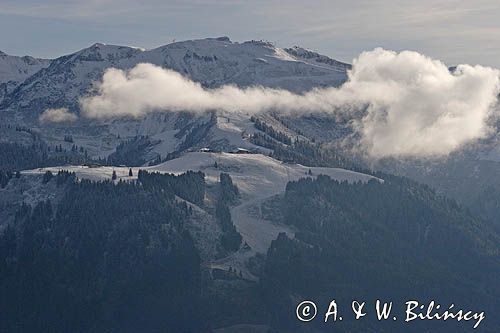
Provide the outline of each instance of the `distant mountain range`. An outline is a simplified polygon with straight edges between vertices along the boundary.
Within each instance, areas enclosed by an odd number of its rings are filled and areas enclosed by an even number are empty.
[[[125,163],[124,158],[134,159],[133,165],[148,164],[207,147],[213,150],[231,151],[239,147],[269,154],[272,150],[276,137],[299,139],[305,142],[334,142],[350,134],[350,129],[347,123],[325,114],[303,114],[299,116],[279,115],[271,113],[258,115],[260,119],[267,127],[259,129],[249,115],[224,113],[220,111],[204,114],[174,113],[153,114],[141,119],[88,120],[83,117],[71,124],[44,124],[39,121],[40,114],[49,108],[69,108],[72,113],[80,113],[78,99],[90,93],[94,82],[99,81],[107,68],[129,69],[140,63],[150,63],[176,71],[208,88],[229,84],[245,87],[256,85],[285,89],[299,93],[318,87],[334,87],[345,83],[350,65],[301,47],[279,48],[270,42],[253,40],[244,42],[231,41],[228,36],[176,42],[148,50],[135,47],[108,45],[98,43],[76,52],[53,59],[39,59],[28,56],[20,57],[0,53],[0,142],[20,143],[29,146],[39,141],[50,147],[71,151],[73,144],[93,158],[106,158],[111,155],[113,160]],[[406,175],[432,185],[441,191],[463,202],[482,202],[486,185],[498,178],[499,145],[500,139],[494,137],[444,162],[408,161],[399,164],[392,160],[381,166],[370,166],[398,174]],[[490,203],[487,215],[494,216],[500,209],[499,203]]]
[[[87,93],[92,83],[100,78],[104,70],[111,67],[122,69],[128,69],[139,63],[150,63],[176,71],[207,87],[216,87],[226,84],[233,84],[243,87],[255,85],[287,89],[291,91],[300,92],[316,87],[335,86],[342,84],[347,78],[346,72],[350,65],[299,47],[281,49],[266,41],[233,42],[226,37],[177,42],[149,50],[125,46],[109,45],[98,43],[74,53],[51,60],[45,60],[26,57],[0,56],[0,84],[8,84],[9,89],[4,89],[0,110],[7,110],[28,122],[32,122],[45,108],[68,107],[73,111],[78,111],[77,99]]]

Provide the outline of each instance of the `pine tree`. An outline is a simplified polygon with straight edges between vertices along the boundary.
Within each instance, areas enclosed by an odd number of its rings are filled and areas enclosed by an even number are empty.
[[[129,168],[129,177],[132,177],[133,176],[133,172],[131,168]]]
[[[112,177],[112,178],[110,179],[115,180],[117,179],[117,175],[115,170],[113,170]]]

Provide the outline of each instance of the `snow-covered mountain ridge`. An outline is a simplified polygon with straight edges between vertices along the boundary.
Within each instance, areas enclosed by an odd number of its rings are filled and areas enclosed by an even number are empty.
[[[85,49],[52,60],[47,67],[30,74],[14,90],[6,95],[1,105],[0,110],[7,110],[28,121],[34,121],[46,108],[67,107],[74,111],[78,111],[78,98],[87,93],[91,87],[93,82],[99,79],[106,68],[128,69],[139,63],[149,63],[174,70],[207,87],[215,87],[227,84],[233,84],[243,87],[257,85],[286,89],[299,92],[322,86],[335,86],[345,82],[348,65],[310,51],[298,47],[287,49],[279,48],[270,43],[261,41],[233,42],[226,37],[176,42],[148,50],[138,48],[97,43]]]
[[[4,96],[10,93],[20,84],[28,78],[43,68],[49,66],[51,60],[34,58],[29,56],[12,56],[0,51],[0,103]]]
[[[72,146],[62,139],[71,135],[75,144],[86,149],[92,157],[105,157],[112,153],[118,144],[138,136],[149,136],[154,144],[148,154],[147,161],[159,156],[164,157],[170,153],[188,148],[195,140],[202,146],[233,147],[255,148],[247,139],[256,130],[249,120],[250,116],[217,114],[218,121],[208,122],[210,115],[152,115],[142,119],[116,119],[102,122],[86,120],[83,116],[74,124],[44,124],[39,121],[40,114],[49,108],[69,108],[72,113],[79,113],[78,99],[90,93],[94,83],[100,79],[107,68],[129,69],[140,63],[148,63],[174,70],[207,87],[217,87],[228,83],[243,87],[259,85],[301,92],[317,87],[339,85],[346,80],[348,65],[308,50],[297,47],[286,49],[275,47],[272,43],[261,41],[234,42],[224,37],[175,42],[149,50],[133,47],[97,43],[79,51],[50,60],[44,60],[43,65],[33,66],[15,81],[0,99],[0,120],[5,126],[0,128],[4,140],[19,142],[20,133],[13,130],[18,126],[29,128],[51,146],[61,145],[68,150]],[[4,62],[11,72],[15,70],[8,66],[11,62]],[[191,132],[190,143],[186,141]]]
[[[17,82],[19,83],[24,81],[28,77],[32,75],[41,69],[46,67],[50,64],[50,60],[46,59],[42,59],[34,58],[30,56],[12,56],[0,51],[0,83],[5,83],[11,81]]]

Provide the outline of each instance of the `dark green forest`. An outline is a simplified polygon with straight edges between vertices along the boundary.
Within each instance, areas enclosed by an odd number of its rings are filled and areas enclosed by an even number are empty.
[[[64,150],[61,146],[50,147],[40,142],[34,143],[30,146],[13,143],[0,142],[0,170],[9,171],[15,171],[40,167],[61,165],[68,164],[83,164],[91,160],[86,156],[86,152],[74,145],[70,150]]]
[[[160,190],[132,183],[92,182],[84,180],[78,182],[61,172],[49,181],[57,181],[60,177],[67,178],[62,186],[67,186],[64,197],[57,206],[46,200],[33,208],[24,205],[18,212],[14,224],[7,227],[0,238],[0,332],[155,332],[198,332],[203,328],[200,314],[200,260],[190,235],[184,228],[184,222],[189,214],[186,204],[174,201],[175,192],[164,187]]]
[[[223,233],[220,240],[222,249],[222,251],[229,251],[229,252],[238,250],[241,244],[242,238],[241,234],[236,229],[232,220],[229,206],[237,201],[239,194],[238,188],[234,185],[230,176],[226,173],[220,173],[219,190],[215,211],[215,216],[221,227]]]
[[[280,205],[286,223],[292,224],[299,229],[293,240],[283,234],[274,241],[268,252],[263,276],[261,282],[269,304],[273,304],[273,322],[284,329],[299,329],[292,310],[295,305],[289,295],[300,295],[302,299],[316,299],[325,309],[333,297],[348,307],[353,299],[375,300],[379,298],[395,301],[399,306],[409,299],[428,301],[435,299],[445,304],[453,303],[472,308],[480,306],[487,312],[495,314],[500,296],[500,236],[485,223],[477,219],[454,202],[438,195],[428,187],[403,178],[383,174],[384,183],[374,180],[367,183],[350,184],[319,175],[317,180],[305,179],[289,183]],[[341,331],[366,331],[389,332],[402,330],[401,323],[379,323],[373,318],[360,322],[348,321],[336,326]],[[425,322],[404,327],[405,331],[470,331],[471,325],[462,324]],[[499,327],[498,317],[491,316],[485,330],[495,332],[494,327]],[[331,324],[317,324],[319,329],[331,331]]]
[[[204,174],[201,172],[188,171],[185,173],[177,176],[170,174],[164,174],[157,172],[153,172],[151,173],[144,170],[139,170],[138,175],[138,179],[144,188],[153,191],[165,191],[173,193],[186,200],[202,206],[205,193],[205,183]]]

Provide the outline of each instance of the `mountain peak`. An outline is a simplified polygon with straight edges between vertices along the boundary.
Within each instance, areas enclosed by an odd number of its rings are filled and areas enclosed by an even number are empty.
[[[100,42],[96,42],[90,46],[81,50],[80,52],[86,50],[97,50],[95,49],[103,50],[122,49],[136,49],[138,48],[128,46],[120,45],[108,44]]]
[[[10,93],[4,97],[2,107],[18,110],[25,108],[35,115],[45,109],[62,105],[78,108],[78,98],[88,90],[94,82],[101,79],[104,71],[108,68],[127,70],[142,62],[173,70],[201,84],[205,87],[214,88],[229,84],[241,87],[260,86],[283,89],[300,93],[318,87],[337,86],[343,83],[347,77],[346,69],[349,65],[337,61],[312,51],[297,47],[286,49],[278,48],[271,42],[264,40],[251,40],[243,42],[231,41],[230,37],[220,36],[211,38],[181,41],[147,50],[98,42],[74,53],[59,57],[53,61],[30,67],[30,71],[24,70],[30,62],[24,61],[19,65],[13,66],[11,61],[4,61],[6,71],[9,75],[0,75],[0,80],[13,80],[21,84],[14,94]],[[50,63],[50,67],[43,71],[37,71]],[[24,75],[17,75],[19,67]]]
[[[100,48],[108,46],[105,43],[97,42],[93,44],[89,47],[92,48]]]
[[[95,43],[88,47],[78,51],[72,54],[58,58],[59,59],[65,61],[69,60],[72,61],[82,61],[107,62],[113,63],[121,59],[130,58],[145,50],[142,49],[126,46],[115,45],[102,43],[98,42],[99,43]]]
[[[10,92],[15,86],[23,81],[43,68],[49,66],[51,60],[34,58],[30,56],[13,56],[1,51],[0,52],[0,84],[9,83],[10,87],[6,92]],[[4,95],[0,94],[0,103],[2,100]]]
[[[208,38],[206,39],[209,40],[213,40],[225,42],[230,42],[230,43],[232,42],[229,37],[225,36],[220,36],[222,37]]]

